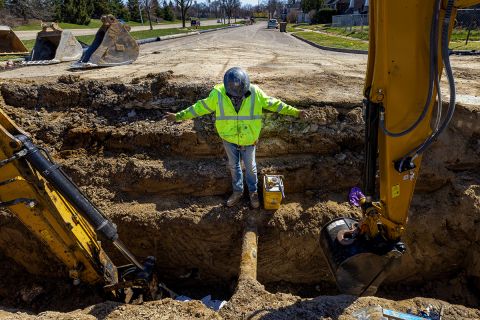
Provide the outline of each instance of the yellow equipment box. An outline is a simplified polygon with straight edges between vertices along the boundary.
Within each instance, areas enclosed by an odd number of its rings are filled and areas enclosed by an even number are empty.
[[[275,210],[279,208],[282,200],[285,196],[284,193],[283,176],[275,175],[264,175],[263,180],[263,196],[264,208],[268,210]]]

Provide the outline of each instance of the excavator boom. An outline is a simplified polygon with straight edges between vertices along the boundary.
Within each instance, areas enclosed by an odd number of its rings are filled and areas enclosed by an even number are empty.
[[[53,161],[46,151],[36,146],[32,141],[4,112],[0,110],[0,207],[10,211],[39,239],[43,242],[60,261],[68,268],[70,277],[77,283],[81,281],[91,284],[102,284],[116,296],[127,287],[133,287],[144,289],[146,294],[151,296],[155,294],[152,290],[151,282],[156,282],[152,273],[155,259],[149,256],[145,265],[140,264],[135,257],[122,243],[119,239],[116,226],[100,212]],[[129,274],[135,274],[139,276],[126,280],[101,247],[97,234],[107,241],[111,241],[131,263],[127,268]],[[13,250],[5,253],[21,264],[25,261],[20,253]]]
[[[359,200],[364,216],[360,221],[347,218],[336,219],[324,226],[321,235],[321,246],[334,276],[341,291],[357,295],[374,294],[378,287],[406,250],[400,239],[405,230],[409,209],[420,167],[423,153],[447,127],[455,111],[455,87],[449,59],[448,42],[458,8],[469,6],[480,2],[469,0],[414,0],[392,1],[373,0],[369,2],[369,53],[364,92],[365,98],[365,133],[364,194],[356,190],[351,196]],[[440,76],[444,67],[449,84],[450,98],[448,107],[444,108],[440,91]],[[379,190],[375,189],[379,173]]]

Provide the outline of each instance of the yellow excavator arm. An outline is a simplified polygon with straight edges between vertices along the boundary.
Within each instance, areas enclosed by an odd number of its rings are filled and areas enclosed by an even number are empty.
[[[119,239],[115,225],[100,212],[80,191],[61,169],[50,157],[46,151],[36,146],[24,131],[18,128],[6,114],[0,110],[0,207],[10,211],[39,239],[43,242],[60,261],[68,268],[70,277],[77,283],[81,281],[91,284],[102,284],[111,292],[117,295],[127,287],[144,289],[151,292],[151,283],[155,281],[152,273],[154,258],[149,256],[145,265],[140,264]],[[132,264],[122,268],[139,277],[126,279],[122,278],[122,270],[118,270],[101,247],[97,234],[106,240],[111,241]],[[20,253],[13,253],[12,258],[21,264],[24,260]]]
[[[455,109],[455,86],[449,59],[449,40],[457,9],[477,4],[480,0],[413,0],[391,1],[374,0],[369,2],[369,53],[364,92],[365,98],[365,133],[364,194],[356,190],[351,196],[358,199],[363,211],[363,218],[359,221],[348,218],[340,218],[328,223],[323,229],[321,235],[322,248],[341,291],[357,295],[373,294],[406,249],[401,240],[407,221],[409,209],[424,152],[448,126]],[[443,107],[440,86],[440,76],[444,67],[449,86],[450,96],[448,107]],[[379,191],[375,189],[379,175]]]

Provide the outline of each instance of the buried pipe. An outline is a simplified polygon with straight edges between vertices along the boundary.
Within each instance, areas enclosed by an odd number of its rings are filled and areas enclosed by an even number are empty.
[[[258,234],[257,223],[256,219],[247,219],[247,223],[244,230],[242,241],[242,246],[240,266],[239,276],[238,283],[247,280],[257,280],[257,263],[258,241]]]

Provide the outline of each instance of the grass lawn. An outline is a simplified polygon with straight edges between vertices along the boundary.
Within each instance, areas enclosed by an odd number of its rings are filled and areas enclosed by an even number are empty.
[[[32,50],[35,43],[35,40],[24,40],[22,41],[28,50],[30,51]]]
[[[466,29],[453,29],[451,37],[451,41],[456,42],[462,42],[464,43],[467,38],[468,30]],[[469,41],[469,42],[473,40],[478,42],[479,40],[480,42],[480,29],[475,29],[477,30],[471,30]]]
[[[480,41],[473,41],[475,42],[469,41],[470,42],[466,45],[465,46],[465,41],[457,42],[450,41],[449,48],[452,50],[480,50]]]
[[[162,36],[170,35],[174,34],[185,33],[191,31],[187,28],[185,29],[175,28],[171,28],[167,29],[163,29],[138,31],[131,32],[130,34],[137,40]]]
[[[300,36],[305,39],[310,40],[321,45],[330,46],[337,48],[350,48],[357,49],[368,48],[368,45],[362,45],[361,42],[355,42],[355,40],[361,40],[368,41],[369,37],[369,27],[367,26],[362,27],[358,26],[350,28],[336,27],[332,27],[320,24],[316,25],[299,24],[297,25],[291,25],[287,26],[287,32],[296,32],[296,35]],[[480,30],[472,30],[469,43],[465,46],[465,40],[467,36],[468,30],[462,29],[454,29],[452,33],[451,40],[449,47],[453,50],[480,50]],[[326,36],[310,35],[304,31],[298,31],[302,29],[324,32],[332,36],[330,37]],[[346,39],[342,37],[347,37],[352,39]],[[331,45],[327,45],[326,43],[331,43]],[[336,36],[343,36],[341,37],[335,37]]]
[[[9,55],[7,56],[0,56],[0,62],[12,60],[19,58],[24,58],[24,56]]]
[[[162,36],[177,34],[185,33],[194,31],[212,29],[227,26],[223,24],[217,24],[219,25],[205,26],[201,26],[198,28],[189,28],[191,27],[184,28],[180,28],[158,29],[141,31],[137,31],[131,32],[131,35],[137,40]],[[89,44],[93,41],[94,36],[85,36],[81,37],[77,37],[79,40]]]
[[[353,49],[360,50],[368,50],[368,43],[357,39],[348,39],[332,35],[326,35],[321,33],[305,31],[295,32],[295,35],[323,46],[335,48]]]
[[[81,25],[66,23],[59,23],[60,28],[65,29],[82,29],[99,28],[102,24],[100,20],[98,19],[91,19],[90,23],[87,25]],[[38,23],[33,24],[25,25],[13,28],[16,31],[30,31],[41,30],[41,25]]]
[[[369,37],[369,30],[368,26],[360,27],[344,28],[332,27],[328,27],[326,26],[322,28],[319,31],[336,34],[337,35],[345,36],[357,39],[364,40],[368,41]]]
[[[228,26],[228,24],[220,24],[219,22],[219,24],[207,26],[201,26],[197,29],[191,28],[192,31],[199,30],[204,30],[213,29],[217,28],[224,27]]]

